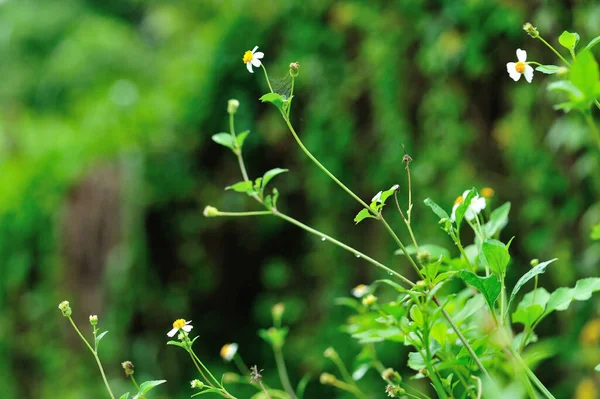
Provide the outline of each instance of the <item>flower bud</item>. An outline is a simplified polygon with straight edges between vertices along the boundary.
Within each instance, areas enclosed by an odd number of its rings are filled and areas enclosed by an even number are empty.
[[[338,355],[334,348],[332,347],[328,347],[324,352],[324,357],[330,359],[337,357]]]
[[[535,258],[537,259],[533,259],[530,261],[530,265],[533,267],[537,266],[539,263],[539,259]]]
[[[229,99],[231,100],[228,100],[227,112],[230,114],[235,114],[240,105],[238,100],[234,99]]]
[[[211,206],[207,206],[204,208],[203,215],[206,217],[214,217],[218,216],[219,212],[217,208]]]
[[[58,307],[61,311],[64,317],[70,317],[72,313],[72,310],[68,301],[62,301],[58,306]]]
[[[299,62],[291,62],[289,66],[289,72],[291,77],[294,78],[298,76],[299,72],[299,66],[300,68]]]
[[[285,310],[285,304],[281,303],[277,303],[272,307],[271,311],[273,319],[276,325],[280,323]]]
[[[132,362],[130,361],[125,361],[121,363],[122,368],[124,369],[125,375],[129,377],[130,376],[134,374],[134,366]]]
[[[429,263],[430,261],[430,253],[427,251],[419,251],[417,255],[417,259],[420,264],[425,265]]]
[[[320,383],[324,385],[330,385],[334,384],[337,380],[337,379],[334,375],[327,373],[322,373],[320,376]]]
[[[394,385],[387,385],[386,388],[386,392],[388,396],[389,397],[396,398],[400,398],[406,391],[402,388],[398,386]]]
[[[536,27],[535,27],[530,23],[528,22],[523,25],[523,30],[527,32],[532,38],[538,38],[539,36],[539,32]]]
[[[382,378],[386,381],[394,383],[399,383],[403,380],[401,376],[398,372],[391,368],[386,368],[382,373]]]
[[[197,379],[195,379],[190,382],[191,388],[196,389],[203,389],[204,387],[204,383],[201,381]]]
[[[92,326],[96,326],[98,322],[98,316],[96,315],[90,315],[89,318],[90,323]]]
[[[377,301],[377,297],[371,294],[370,294],[365,297],[364,297],[362,301],[363,305],[368,306],[375,304]]]

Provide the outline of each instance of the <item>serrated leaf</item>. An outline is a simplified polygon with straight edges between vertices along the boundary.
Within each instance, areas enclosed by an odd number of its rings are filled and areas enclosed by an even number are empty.
[[[271,103],[277,107],[278,109],[282,110],[283,106],[283,99],[280,94],[274,93],[268,93],[260,97],[261,102],[267,102]]]
[[[495,302],[500,294],[501,288],[501,283],[495,275],[491,275],[487,277],[481,277],[470,271],[462,271],[458,274],[465,282],[474,287],[483,294],[484,298],[490,309],[493,311]]]
[[[253,187],[253,185],[252,181],[241,181],[225,188],[225,190],[233,190],[237,192],[245,193],[254,192]]]
[[[501,242],[497,240],[493,239],[486,239],[482,245],[482,251],[485,257],[490,268],[496,275],[501,277],[505,275],[507,266],[510,260],[510,256],[508,250],[508,246]]]
[[[582,92],[585,97],[586,101],[593,101],[599,93],[599,80],[600,74],[597,62],[590,51],[582,51],[577,57],[571,68],[570,75],[570,81]]]
[[[541,263],[536,266],[523,275],[518,281],[513,289],[512,293],[511,293],[507,308],[506,307],[506,312],[509,312],[512,303],[515,297],[521,288],[530,280],[535,276],[541,274],[545,272],[547,266],[551,263],[557,260],[555,257],[554,259]]]
[[[262,178],[262,188],[264,189],[267,185],[271,179],[272,179],[276,176],[283,173],[288,172],[288,169],[276,168],[266,171]]]
[[[600,43],[600,36],[597,36],[588,43],[588,45],[582,50],[584,51],[588,50],[595,46],[596,44]]]
[[[571,51],[574,50],[574,49],[579,41],[580,37],[577,33],[573,33],[566,31],[565,31],[559,36],[558,40],[561,45]]]
[[[546,74],[555,74],[563,70],[563,68],[555,65],[541,65],[537,67],[536,66],[535,70]]]
[[[235,147],[232,135],[229,133],[225,133],[221,132],[223,133],[217,133],[212,136],[212,140],[216,143],[231,149],[233,151]]]
[[[364,208],[355,216],[354,221],[356,225],[366,218],[370,218],[377,219],[376,217],[372,215],[368,209]]]
[[[424,201],[424,204],[432,209],[435,214],[441,219],[449,219],[449,215],[438,205],[431,199],[427,197]]]
[[[236,136],[236,139],[237,147],[241,149],[242,148],[245,141],[250,132],[251,131],[247,130],[240,133]]]
[[[148,392],[157,386],[167,382],[166,380],[155,380],[153,381],[147,381],[140,384],[138,394],[132,399],[138,399],[145,395]]]
[[[104,332],[98,335],[97,334],[96,341],[96,345],[97,347],[100,341],[108,332],[109,331],[104,331]]]
[[[487,236],[491,237],[493,236],[504,228],[508,222],[508,217],[511,207],[511,202],[507,202],[502,205],[491,212],[489,220],[484,226]]]

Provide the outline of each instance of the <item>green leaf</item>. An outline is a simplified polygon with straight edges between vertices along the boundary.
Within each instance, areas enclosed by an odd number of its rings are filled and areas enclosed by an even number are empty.
[[[600,240],[600,223],[598,224],[596,224],[593,228],[590,237],[593,240]]]
[[[241,149],[242,148],[246,138],[249,134],[250,132],[251,131],[247,130],[240,133],[236,136],[236,139],[237,147]]]
[[[166,380],[155,380],[153,381],[147,381],[140,384],[138,394],[132,399],[138,399],[157,386],[167,382]]]
[[[494,304],[500,294],[501,288],[501,283],[495,275],[491,275],[487,277],[481,277],[470,271],[461,271],[459,275],[465,282],[474,287],[483,294],[485,300],[491,310],[494,310]]]
[[[100,341],[108,332],[109,331],[104,331],[103,333],[99,334],[96,338],[96,345],[97,347]]]
[[[378,219],[374,216],[373,216],[369,210],[365,208],[364,208],[355,216],[354,221],[356,225],[366,218],[369,218]]]
[[[271,103],[277,107],[278,109],[282,110],[284,101],[280,94],[275,93],[269,93],[260,97],[261,102],[267,102]]]
[[[458,206],[455,212],[455,219],[457,227],[459,228],[470,205],[473,198],[477,195],[477,191],[473,187],[467,194],[466,198],[463,198],[463,202]]]
[[[487,236],[493,236],[504,228],[508,222],[508,217],[511,207],[511,202],[507,202],[502,205],[491,212],[489,220],[484,226]]]
[[[550,295],[544,288],[539,288],[525,295],[523,299],[519,304],[516,311],[513,314],[513,322],[517,323],[521,323],[530,328],[540,317],[544,312],[547,302],[549,301]]]
[[[126,393],[122,395],[121,395],[119,399],[128,399],[129,395],[129,391],[128,393]]]
[[[593,101],[599,93],[599,79],[600,75],[598,65],[594,57],[590,51],[584,51],[579,54],[576,59],[571,68],[570,77],[570,81],[584,94],[586,101]]]
[[[220,395],[218,396],[222,396],[222,392],[220,389],[212,388],[205,388],[200,392],[196,393],[190,396],[193,397],[206,394],[209,393],[215,393]]]
[[[566,80],[562,80],[553,82],[548,85],[547,88],[550,91],[560,91],[568,93],[571,99],[577,102],[582,101],[584,98],[583,92],[571,82]]]
[[[410,309],[409,313],[411,318],[418,326],[422,327],[424,324],[424,319],[421,311],[418,305],[414,304]]]
[[[541,65],[537,67],[536,66],[535,70],[546,74],[555,74],[559,72],[565,68],[554,65]]]
[[[566,31],[564,31],[559,37],[558,42],[564,47],[570,50],[570,51],[574,50],[580,38],[578,34],[577,33],[573,33]]]
[[[410,368],[416,371],[418,371],[426,367],[426,365],[424,357],[422,353],[420,352],[411,352],[408,354],[408,358],[409,358],[407,363]]]
[[[257,393],[250,397],[250,399],[270,399],[268,398],[275,399],[290,399],[290,395],[288,395],[285,391],[273,389],[267,389],[268,397],[267,394],[263,391],[257,392]]]
[[[402,293],[406,293],[407,291],[408,290],[399,284],[391,280],[387,279],[379,279],[381,280],[377,280],[373,283],[379,283],[377,284],[383,283],[381,284],[386,284],[392,287],[398,291]]]
[[[502,279],[506,272],[506,268],[510,260],[510,256],[508,252],[508,246],[501,242],[497,240],[493,239],[486,239],[482,245],[482,250],[484,255],[491,270]]]
[[[600,42],[600,36],[597,36],[589,42],[587,46],[582,50],[584,51],[588,50],[590,49]]]
[[[172,345],[180,347],[187,350],[186,346],[180,342],[178,341],[171,340],[167,342],[167,345]]]
[[[513,289],[512,293],[511,293],[506,312],[509,312],[512,303],[515,297],[521,288],[531,279],[535,276],[544,273],[548,265],[558,259],[554,257],[554,259],[541,263],[536,266],[523,275],[518,281]]]
[[[432,209],[435,214],[441,219],[449,219],[449,215],[438,205],[432,200],[429,198],[424,199],[424,204]]]
[[[288,169],[276,168],[275,168],[268,171],[263,175],[262,182],[262,189],[264,189],[267,185],[271,179],[272,179],[276,176],[283,173],[288,172]]]
[[[296,390],[296,395],[298,399],[303,399],[305,389],[308,384],[310,380],[311,376],[310,374],[305,374],[301,379],[298,384]]]
[[[600,372],[600,364],[599,364],[595,366],[594,370]],[[600,36],[599,37],[600,39]]]
[[[217,133],[212,136],[212,140],[217,143],[221,145],[229,148],[233,151],[235,147],[232,135],[229,133]]]
[[[250,181],[241,181],[225,188],[225,190],[233,190],[237,192],[246,193],[254,192],[253,187],[253,183]]]

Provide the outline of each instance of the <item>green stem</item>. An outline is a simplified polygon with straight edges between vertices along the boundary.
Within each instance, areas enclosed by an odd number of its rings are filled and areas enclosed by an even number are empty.
[[[566,65],[570,67],[571,65],[556,49],[540,36],[538,36],[536,37],[540,40],[556,54]]]
[[[269,88],[271,93],[275,93],[274,92],[271,85],[267,72],[266,68],[265,68],[264,64],[261,63],[261,66],[264,72],[265,77]]]
[[[250,376],[251,373],[249,369],[239,354],[236,353],[233,359],[236,364],[236,365],[240,371],[243,375]]]
[[[193,362],[196,368],[203,379],[204,379],[209,387],[217,389],[212,383],[208,377],[206,377],[206,376],[199,365],[196,361],[194,357],[191,352],[188,351]]]
[[[292,75],[292,81],[291,86],[290,97],[288,102],[286,114],[287,118],[289,118],[290,113],[291,109],[291,106],[293,98],[294,88],[295,83],[295,79]]]
[[[368,399],[364,394],[353,385],[351,385],[342,381],[336,379],[332,384],[334,386],[340,389],[353,394],[355,396],[360,399]]]
[[[255,216],[272,215],[272,212],[268,211],[258,211],[236,212],[225,212],[217,211],[216,215],[214,216],[223,216],[236,217]]]
[[[594,102],[597,108],[600,109],[600,102],[598,100],[594,100]]]
[[[95,359],[103,379],[104,383],[109,394],[112,399],[116,399],[115,398],[109,385],[106,376],[99,358],[96,351],[94,350],[85,338],[76,325],[70,315],[68,318],[76,332],[84,342],[88,348],[92,353]]]
[[[344,363],[340,359],[338,354],[336,353],[335,355],[331,357],[331,359],[336,365],[342,376],[347,383],[352,385],[359,389],[358,386],[354,380],[351,376]]]
[[[380,215],[380,220],[384,225],[386,229],[400,248],[422,280],[424,277],[414,260],[410,255],[405,247],[399,238],[384,218]]]
[[[552,394],[543,384],[531,370],[522,358],[519,353],[515,352],[509,346],[508,349],[509,351],[523,368],[529,378],[548,399],[556,399]]]
[[[224,388],[221,384],[214,376],[210,371],[202,362],[191,348],[189,348],[189,352],[192,356],[200,365],[212,379],[216,384],[219,387],[224,390]]]
[[[273,209],[273,214],[303,229],[308,232],[318,236],[350,252],[372,264],[384,270],[389,274],[397,277],[411,287],[415,285],[414,283],[405,277],[379,262],[359,251],[339,241],[292,218],[282,213],[275,209]]]
[[[287,392],[291,399],[297,399],[290,382],[284,360],[282,349],[277,347],[273,347],[274,354],[277,368],[279,374],[280,380],[285,391]]]

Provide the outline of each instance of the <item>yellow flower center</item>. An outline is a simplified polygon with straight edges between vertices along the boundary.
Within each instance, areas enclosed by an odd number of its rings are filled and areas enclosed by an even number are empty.
[[[481,190],[482,197],[490,198],[494,196],[495,192],[492,188],[488,187],[486,187]]]
[[[227,356],[229,353],[230,344],[226,344],[221,348],[220,355],[223,358],[227,357]]]
[[[454,203],[455,205],[458,204],[462,203],[464,200],[463,196],[462,195],[458,197],[457,197]]]
[[[252,51],[249,50],[244,53],[243,60],[244,63],[248,63],[252,61],[253,57],[253,55]]]
[[[523,74],[525,72],[525,68],[526,66],[524,62],[520,62],[520,61],[516,63],[515,68],[518,73]]]
[[[186,323],[187,322],[183,319],[179,319],[174,322],[173,323],[173,328],[180,329],[184,327]]]

